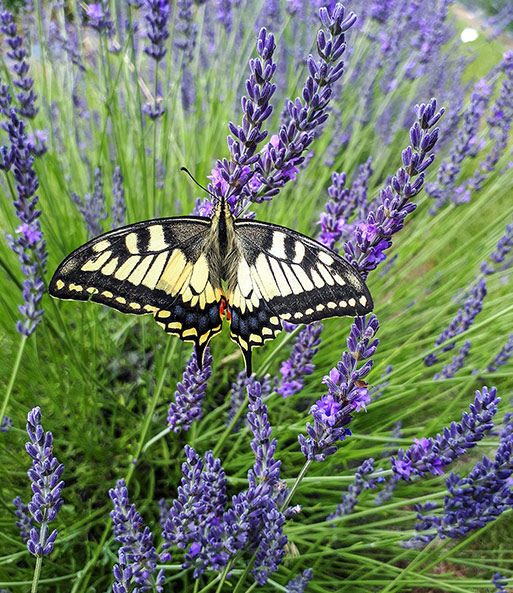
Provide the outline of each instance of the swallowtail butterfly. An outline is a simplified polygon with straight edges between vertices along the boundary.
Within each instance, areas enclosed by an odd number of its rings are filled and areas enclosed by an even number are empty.
[[[195,216],[154,219],[129,225],[100,235],[72,252],[58,267],[49,285],[49,293],[56,298],[98,302],[128,314],[152,314],[163,330],[195,344],[199,365],[210,339],[221,331],[223,315],[229,320],[231,338],[240,348],[244,357],[247,374],[251,374],[251,349],[276,336],[281,331],[283,320],[298,324],[309,323],[328,317],[365,315],[373,309],[372,298],[362,278],[347,261],[311,238],[284,227],[254,220],[234,218],[225,200],[221,199],[211,218]]]

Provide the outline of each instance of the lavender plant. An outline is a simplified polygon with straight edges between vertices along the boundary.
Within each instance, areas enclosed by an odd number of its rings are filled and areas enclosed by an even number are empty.
[[[0,586],[22,590],[34,577],[29,544],[43,554],[52,543],[51,522],[45,530],[22,501],[25,483],[20,467],[22,411],[39,405],[51,417],[70,479],[62,490],[58,461],[42,515],[48,517],[61,505],[58,541],[47,560],[36,559],[42,581],[32,589],[140,591],[173,588],[185,591],[304,590],[394,591],[463,589],[472,593],[508,587],[500,574],[510,577],[496,542],[509,539],[511,418],[496,419],[510,408],[511,254],[510,55],[498,42],[461,45],[450,2],[351,2],[347,9],[333,2],[130,2],[81,5],[28,3],[14,16],[0,16],[2,62],[0,104],[1,225],[17,244],[15,257],[7,240],[0,241],[1,414],[2,500],[16,500],[0,515],[8,548],[0,552]],[[216,340],[201,373],[188,346],[164,334],[144,316],[105,316],[100,308],[53,302],[43,291],[57,263],[89,234],[150,218],[195,214],[210,215],[214,206],[177,172],[184,165],[215,194],[225,196],[236,216],[251,216],[306,233],[345,256],[366,276],[379,319],[327,320],[323,326],[293,327],[259,351],[253,377],[237,376],[241,366],[228,339]],[[472,340],[472,363],[480,372],[457,371],[444,349],[464,349],[467,338]],[[15,330],[23,281],[33,278],[20,324],[33,331],[45,309],[44,321],[29,341]],[[422,361],[431,354],[441,365],[432,371]],[[491,371],[497,390],[481,385]],[[76,205],[70,192],[92,196]],[[458,545],[438,546],[439,538],[454,539]],[[43,441],[45,460],[56,457]],[[457,584],[446,567],[459,571]]]

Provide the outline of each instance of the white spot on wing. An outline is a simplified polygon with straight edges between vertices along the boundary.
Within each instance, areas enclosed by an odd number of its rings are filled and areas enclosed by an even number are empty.
[[[309,291],[313,289],[314,285],[304,270],[300,266],[296,264],[292,264],[292,268],[298,278],[300,283],[301,283],[302,287],[305,291]],[[324,283],[321,284],[324,285]]]
[[[273,232],[272,244],[270,252],[274,257],[281,259],[287,259],[285,248],[285,242],[286,236],[283,232],[277,231]]]
[[[206,258],[204,254],[202,254],[193,266],[192,273],[190,280],[190,284],[192,287],[198,294],[203,292],[207,283],[209,271],[208,267],[208,263]]]
[[[128,234],[125,238],[125,244],[128,250],[131,254],[138,254],[139,252],[137,245],[138,241],[138,235],[134,232]]]
[[[84,271],[90,272],[94,271],[98,271],[108,260],[112,256],[112,251],[108,251],[104,252],[100,255],[89,260],[82,266],[81,270]]]
[[[106,240],[102,240],[92,246],[93,251],[97,252],[98,253],[105,250],[109,248],[111,244],[110,241]]]
[[[282,296],[287,296],[292,292],[290,287],[283,273],[280,265],[278,261],[271,259],[271,266],[274,278],[278,286],[279,294]]]
[[[168,247],[168,243],[165,241],[163,229],[162,225],[156,224],[148,227],[149,235],[149,241],[147,249],[149,251],[162,251]]]
[[[250,269],[244,257],[242,257],[239,263],[237,276],[237,280],[240,291],[242,296],[247,297],[250,293],[253,288]]]
[[[333,257],[324,251],[319,251],[318,256],[321,261],[325,264],[329,266],[331,266],[334,262],[334,261]]]
[[[305,253],[305,248],[303,244],[299,241],[296,241],[294,245],[295,251],[294,257],[292,261],[292,262],[296,264],[301,263],[304,257]]]
[[[102,267],[101,272],[103,274],[109,276],[113,274],[117,267],[119,262],[119,258],[118,257],[114,257],[104,266]]]
[[[119,280],[125,280],[130,274],[141,258],[135,255],[129,257],[120,267],[115,273],[114,277]]]
[[[149,255],[144,257],[131,274],[128,278],[128,281],[135,285],[139,285],[142,281],[150,265],[154,259],[155,255]]]
[[[151,289],[154,289],[160,278],[164,267],[167,261],[169,253],[164,251],[158,255],[145,276],[141,283]]]

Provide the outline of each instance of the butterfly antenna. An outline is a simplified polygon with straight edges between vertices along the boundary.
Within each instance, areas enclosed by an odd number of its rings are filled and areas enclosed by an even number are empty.
[[[187,168],[182,166],[179,170],[186,172],[196,185],[197,185],[203,190],[206,192],[217,201],[219,201],[219,197],[214,194],[198,182]]]

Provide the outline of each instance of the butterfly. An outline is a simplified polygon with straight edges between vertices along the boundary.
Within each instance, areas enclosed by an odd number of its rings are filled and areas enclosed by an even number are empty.
[[[252,373],[251,351],[282,331],[282,322],[306,324],[328,317],[365,315],[374,309],[371,295],[361,276],[346,260],[313,239],[288,228],[265,222],[234,217],[224,198],[220,199],[211,217],[195,216],[160,218],[136,223],[103,234],[82,245],[65,258],[55,272],[49,285],[49,295],[60,299],[98,302],[128,314],[152,314],[164,331],[194,343],[200,369],[205,350],[212,337],[221,332],[223,316],[230,322],[230,338],[240,347],[248,376]]]

